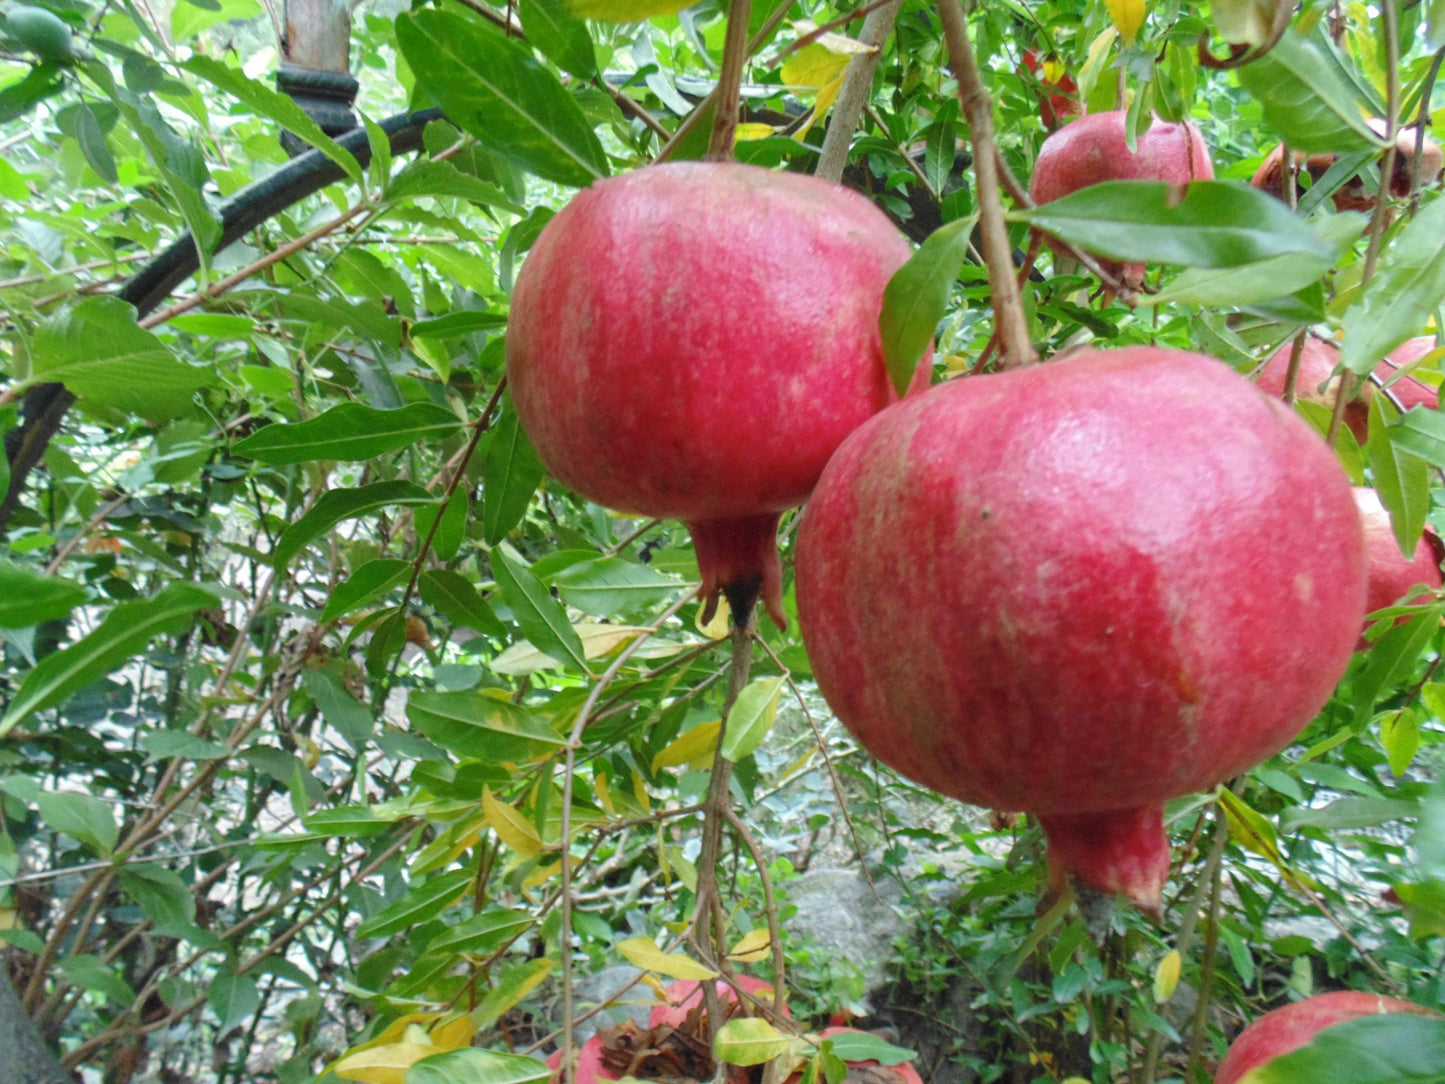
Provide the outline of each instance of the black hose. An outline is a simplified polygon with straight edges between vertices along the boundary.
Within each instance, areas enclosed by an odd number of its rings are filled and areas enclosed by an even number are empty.
[[[273,216],[345,176],[344,170],[316,150],[309,150],[266,177],[242,189],[220,209],[222,232],[215,251],[224,249]],[[38,384],[24,396],[22,425],[5,435],[5,449],[11,470],[9,488],[0,507],[0,538],[4,535],[28,477],[41,458],[75,398],[61,383]],[[116,294],[134,306],[141,317],[153,312],[172,291],[200,268],[199,254],[192,236],[187,232],[142,268]],[[393,154],[402,154],[419,149],[426,125],[443,117],[438,108],[392,116],[381,123]],[[370,163],[372,150],[365,130],[358,128],[338,137],[336,142],[354,155],[363,169]]]

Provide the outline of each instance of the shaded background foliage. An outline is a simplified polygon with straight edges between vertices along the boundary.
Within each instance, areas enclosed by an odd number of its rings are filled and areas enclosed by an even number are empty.
[[[6,972],[41,1038],[89,1079],[237,1081],[526,1079],[514,1062],[421,1059],[455,1050],[550,1050],[563,1016],[560,976],[632,959],[677,972],[646,943],[675,948],[697,895],[700,816],[729,669],[726,621],[698,624],[694,555],[681,526],[619,517],[546,480],[502,389],[503,334],[515,272],[550,214],[592,178],[705,151],[725,22],[723,7],[531,0],[357,7],[349,47],[362,131],[335,143],[272,86],[284,13],[257,0],[56,2],[6,6],[0,75],[0,298],[5,308],[5,553],[0,556],[0,899]],[[740,820],[723,860],[729,943],[746,969],[771,976],[768,937],[803,866],[855,860],[901,888],[919,931],[899,944],[889,999],[906,1003],[904,1038],[967,1080],[1117,1080],[1162,1056],[1160,1075],[1204,1080],[1230,1036],[1264,1007],[1329,985],[1379,989],[1440,1008],[1445,892],[1438,779],[1445,687],[1438,679],[1441,604],[1433,599],[1358,655],[1333,702],[1292,748],[1225,792],[1175,803],[1176,870],[1162,925],[1120,912],[1098,940],[1072,911],[1035,918],[1041,843],[1036,827],[943,803],[867,761],[817,698],[797,633],[765,628],[725,746]],[[1237,74],[1200,65],[1200,36],[1240,22],[1261,39],[1276,5],[1058,2],[980,4],[968,21],[995,105],[1001,158],[1025,179],[1046,132],[1031,49],[1073,72],[1088,106],[1194,119],[1224,179],[1247,180],[1273,145],[1363,152],[1354,166],[1374,185],[1376,153],[1351,125],[1363,113],[1435,119],[1442,5],[1400,3],[1397,58],[1378,6],[1305,4],[1279,48]],[[1268,255],[1206,282],[1210,244],[1151,274],[1157,304],[1102,296],[1076,263],[1042,254],[1024,287],[1031,337],[1045,356],[1084,341],[1198,348],[1248,372],[1302,328],[1345,329],[1347,362],[1367,372],[1385,340],[1423,333],[1442,300],[1440,205],[1433,189],[1399,202],[1369,283],[1365,228],[1319,199],[1306,237],[1243,197],[1228,212],[1263,235]],[[755,2],[739,159],[810,171],[834,124],[850,147],[845,182],[870,194],[917,242],[976,213],[970,155],[935,11],[911,0],[899,6],[856,128],[830,114],[857,47],[813,31],[856,35],[863,13],[827,3]],[[1445,427],[1418,410],[1402,420],[1382,404],[1364,450],[1346,430],[1336,440],[1345,468],[1378,486],[1403,535],[1419,534],[1445,466]],[[958,375],[985,359],[994,328],[986,276],[955,227],[934,375]],[[788,992],[799,1014],[860,1000],[852,963],[788,938]],[[143,292],[130,277],[179,239],[187,276]],[[1084,213],[1121,246],[1137,225]],[[1010,226],[1021,257],[1030,243],[1022,218]],[[292,162],[282,132],[312,150]]]

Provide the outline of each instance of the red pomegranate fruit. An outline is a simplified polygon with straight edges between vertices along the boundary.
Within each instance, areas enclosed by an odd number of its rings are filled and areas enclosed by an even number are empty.
[[[1396,199],[1409,196],[1418,169],[1420,187],[1432,185],[1439,179],[1445,157],[1439,144],[1428,136],[1422,141],[1418,167],[1415,162],[1418,129],[1402,128],[1397,136],[1395,161],[1391,176],[1390,193]],[[1331,197],[1336,210],[1369,213],[1374,209],[1377,193],[1376,184],[1356,175],[1339,187]],[[1266,156],[1250,182],[1252,186],[1284,200],[1286,191],[1282,174],[1283,146],[1279,146]],[[1308,173],[1313,183],[1318,183],[1339,158],[1334,152],[1296,153],[1292,154],[1296,185],[1296,200],[1303,199],[1305,190],[1297,186],[1300,174]],[[1377,119],[1369,123],[1383,139],[1387,126]]]
[[[1156,347],[1080,352],[1053,364],[950,382],[893,406],[861,427],[838,450],[815,490],[798,537],[796,587],[804,642],[821,690],[836,714],[875,757],[938,792],[982,806],[1035,813],[1047,835],[1053,891],[1075,882],[1157,908],[1169,865],[1163,802],[1228,780],[1285,747],[1324,704],[1352,654],[1366,602],[1363,534],[1346,475],[1311,427],[1215,359]]]
[[[598,182],[572,199],[543,230],[517,279],[507,337],[507,373],[519,418],[547,469],[579,494],[616,510],[683,520],[693,534],[709,615],[722,591],[741,619],[759,595],[776,623],[784,624],[775,534],[780,513],[805,501],[833,450],[855,427],[896,398],[883,364],[879,322],[884,286],[912,252],[907,241],[879,210],[860,194],[812,177],[735,163],[662,164]]]
[[[885,1066],[874,1060],[846,1062],[850,1070],[859,1071],[849,1074],[848,1081],[860,1080],[870,1084],[923,1084],[920,1075],[910,1062],[902,1062],[892,1066]],[[825,1039],[846,1034],[863,1034],[856,1029],[845,1027],[828,1027],[821,1032],[820,1038]],[[803,1074],[799,1071],[788,1077],[785,1084],[799,1084]]]
[[[1198,129],[1192,123],[1169,123],[1155,118],[1148,130],[1138,136],[1135,152],[1130,152],[1126,139],[1127,111],[1110,111],[1080,116],[1053,133],[1042,144],[1029,184],[1029,195],[1035,204],[1047,203],[1094,184],[1123,180],[1163,181],[1178,184],[1214,178],[1211,156]],[[1100,265],[1135,289],[1143,283],[1144,263],[1126,265],[1101,258]],[[1067,251],[1050,237],[1049,244],[1058,252]]]
[[[654,1007],[649,1016],[649,1025],[655,1027],[661,1024],[680,1026],[689,1014],[704,1003],[702,984],[695,980],[681,980],[668,985],[664,991],[665,1003]],[[744,991],[761,1000],[771,1003],[774,991],[773,986],[759,979],[739,974],[735,979]],[[734,1005],[739,1000],[735,990],[726,980],[716,980],[717,995],[723,1005]]]
[[[1428,335],[1410,339],[1387,355],[1375,373],[1384,381],[1390,381],[1396,372],[1433,353],[1440,347],[1435,335]],[[1404,411],[1418,405],[1434,410],[1439,408],[1439,394],[1436,388],[1408,375],[1388,384],[1388,389]]]
[[[577,1053],[577,1065],[574,1077],[575,1084],[592,1084],[596,1081],[612,1081],[621,1080],[622,1072],[612,1070],[605,1065],[603,1059],[603,1036],[599,1032],[583,1042]],[[559,1048],[546,1059],[546,1066],[554,1072],[552,1080],[556,1084],[564,1080],[562,1069],[562,1059],[563,1051]]]
[[[1336,372],[1340,362],[1340,352],[1333,343],[1311,336],[1306,339],[1301,355],[1295,389],[1295,399],[1321,405],[1333,411],[1341,378]],[[1282,398],[1293,344],[1287,341],[1268,360],[1255,378],[1256,388],[1272,397]],[[1367,439],[1370,387],[1362,384],[1361,395],[1346,405],[1343,421],[1361,445]]]
[[[1410,559],[1402,553],[1393,533],[1390,518],[1374,489],[1356,486],[1353,491],[1363,524],[1368,570],[1366,613],[1370,613],[1393,605],[1419,583],[1432,588],[1442,587],[1441,561],[1445,556],[1445,547],[1438,536],[1427,526]],[[1362,649],[1368,647],[1370,642],[1362,637],[1357,645]]]
[[[1306,1045],[1321,1031],[1334,1025],[1365,1016],[1390,1013],[1434,1015],[1430,1010],[1410,1002],[1378,995],[1351,991],[1338,991],[1318,995],[1271,1011],[1249,1025],[1234,1041],[1214,1077],[1214,1084],[1235,1084],[1252,1070]]]
[[[1024,82],[1031,85],[1036,81],[1039,85],[1039,116],[1044,125],[1052,132],[1065,118],[1079,115],[1078,85],[1056,56],[1044,56],[1039,50],[1031,49],[1024,53],[1020,74],[1029,73]]]

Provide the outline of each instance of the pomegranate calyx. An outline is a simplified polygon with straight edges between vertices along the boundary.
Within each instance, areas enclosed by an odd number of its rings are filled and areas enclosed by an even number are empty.
[[[1158,916],[1170,864],[1168,837],[1164,829],[1162,806],[1142,806],[1129,809],[1073,814],[1051,814],[1038,816],[1047,838],[1051,887],[1056,891],[1071,882],[1106,893],[1122,895],[1149,916]]]
[[[702,619],[705,624],[715,615],[719,594],[727,598],[735,623],[747,622],[754,605],[759,600],[777,627],[786,629],[787,621],[782,605],[782,572],[776,537],[781,513],[775,512],[755,516],[687,522],[693,540],[702,580],[699,596],[704,600]]]

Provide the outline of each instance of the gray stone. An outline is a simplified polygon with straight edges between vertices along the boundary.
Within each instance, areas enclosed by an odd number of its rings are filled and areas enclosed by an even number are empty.
[[[787,885],[787,896],[797,911],[784,925],[787,934],[813,945],[841,966],[854,965],[863,976],[865,991],[875,990],[886,982],[888,965],[894,956],[893,941],[908,929],[898,910],[903,894],[897,883],[885,878],[876,878],[872,887],[857,869],[813,869]]]
[[[601,1028],[617,1026],[628,1018],[645,1028],[650,1011],[658,1002],[651,988],[637,981],[643,972],[629,965],[617,965],[607,967],[578,981],[575,987],[575,1011],[580,1015],[622,991],[626,990],[612,1005],[577,1025],[574,1031],[578,1042],[584,1042]]]

